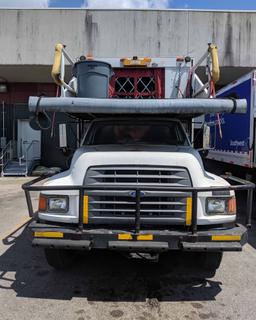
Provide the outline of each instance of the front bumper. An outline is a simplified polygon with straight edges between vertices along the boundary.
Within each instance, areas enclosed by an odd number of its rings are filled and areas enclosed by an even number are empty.
[[[247,241],[247,230],[244,226],[237,224],[234,227],[226,229],[213,229],[198,231],[194,234],[189,231],[146,230],[144,230],[139,233],[121,230],[97,229],[86,229],[80,230],[76,227],[68,227],[45,224],[34,221],[29,226],[33,233],[33,238],[32,245],[40,247],[63,249],[90,250],[93,249],[106,249],[119,251],[140,252],[162,252],[171,250],[192,251],[210,251],[214,252],[225,251],[241,251],[243,246]]]

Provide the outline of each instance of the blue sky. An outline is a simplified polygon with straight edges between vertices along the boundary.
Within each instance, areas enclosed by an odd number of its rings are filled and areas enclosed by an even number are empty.
[[[82,7],[97,8],[168,8],[184,9],[182,8],[195,9],[218,9],[227,10],[231,9],[236,10],[256,10],[256,0],[0,0],[0,8],[45,8],[49,7],[52,8],[56,7],[71,8],[78,8]]]
[[[176,8],[181,8],[202,9],[223,9],[246,10],[256,10],[256,0],[173,0],[168,2],[167,7]],[[50,3],[50,7],[80,7],[84,4],[84,0],[52,0]],[[111,2],[111,0],[104,0],[104,2]],[[118,2],[122,2],[121,0]]]
[[[174,0],[172,4],[172,7],[177,8],[182,8],[187,7],[193,9],[223,9],[244,10],[256,10],[256,1],[254,0]]]

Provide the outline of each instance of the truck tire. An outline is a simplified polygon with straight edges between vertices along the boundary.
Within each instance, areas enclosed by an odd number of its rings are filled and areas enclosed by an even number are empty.
[[[73,262],[74,252],[70,250],[56,249],[51,249],[47,248],[43,251],[45,251],[45,256],[47,261],[50,266],[57,270],[62,270],[66,269],[71,266]]]
[[[215,272],[219,267],[221,263],[223,255],[223,253],[221,252],[203,252],[198,254],[198,260],[199,267],[206,271],[211,271]]]

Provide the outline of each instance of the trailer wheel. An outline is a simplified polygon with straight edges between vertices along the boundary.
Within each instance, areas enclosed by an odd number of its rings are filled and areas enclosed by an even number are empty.
[[[43,251],[45,252],[45,256],[47,261],[50,266],[57,270],[62,270],[66,269],[71,266],[73,262],[74,252],[70,250],[56,249],[51,249],[47,248]]]
[[[220,266],[222,260],[223,254],[222,252],[203,252],[198,254],[198,260],[197,260],[200,267],[201,268],[206,271],[213,271],[215,272]]]

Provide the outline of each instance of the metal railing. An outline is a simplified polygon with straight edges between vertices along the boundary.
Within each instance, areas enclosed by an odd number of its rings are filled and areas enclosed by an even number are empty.
[[[28,144],[28,145],[25,150],[25,155],[22,155],[19,159],[20,165],[23,158],[25,161],[25,165],[26,169],[25,174],[26,176],[28,174],[31,166],[33,162],[34,161],[38,159],[39,158],[34,155],[39,154],[38,150],[39,148],[39,142],[38,140],[34,140],[29,143],[25,142],[22,143],[24,144]]]
[[[4,169],[8,162],[8,161],[12,160],[13,155],[14,147],[15,142],[12,140],[11,139],[3,149],[1,152],[0,160],[1,176],[4,176]]]
[[[133,186],[135,187],[127,186],[119,186],[118,189],[123,190],[127,190],[135,192],[136,208],[134,219],[134,229],[136,233],[140,232],[141,223],[140,204],[141,196],[144,191],[170,191],[191,192],[192,196],[192,218],[190,227],[190,230],[193,235],[197,233],[197,217],[198,193],[204,192],[223,191],[247,191],[246,219],[245,223],[248,228],[251,227],[251,222],[253,198],[253,191],[255,187],[255,184],[239,178],[231,176],[223,176],[224,178],[232,183],[237,183],[237,185],[232,185],[220,187],[153,187]],[[83,199],[85,191],[117,190],[110,186],[92,186],[90,187],[78,185],[70,186],[39,186],[35,184],[49,177],[50,176],[42,176],[22,185],[26,198],[30,218],[34,216],[34,212],[30,195],[30,191],[50,191],[79,190],[79,204],[78,227],[82,232],[84,226],[83,217],[84,203]]]

